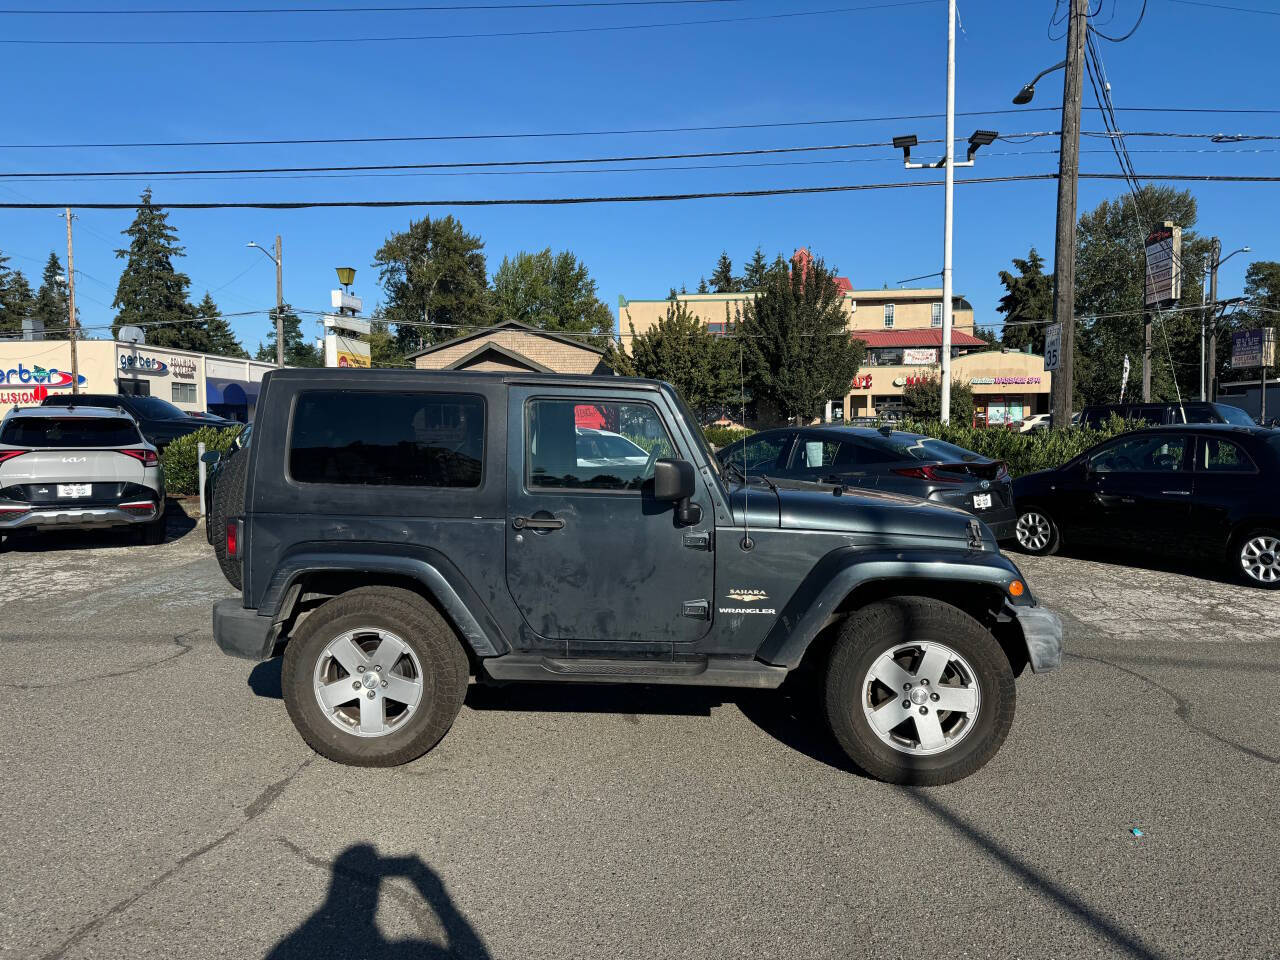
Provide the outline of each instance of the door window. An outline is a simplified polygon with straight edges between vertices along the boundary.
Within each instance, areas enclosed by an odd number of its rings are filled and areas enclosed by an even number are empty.
[[[782,433],[757,436],[746,439],[739,448],[735,449],[725,462],[733,464],[749,473],[754,472],[772,473],[785,468],[785,458],[794,435],[790,433]]]
[[[1197,470],[1208,472],[1256,472],[1256,468],[1251,458],[1239,445],[1232,441],[1218,438],[1202,438],[1197,463]]]
[[[863,465],[883,462],[892,458],[884,452],[854,440],[835,440],[812,435],[805,435],[798,446],[794,458],[794,469],[854,469]]]
[[[1093,470],[1099,473],[1173,472],[1181,470],[1184,464],[1187,442],[1186,435],[1157,434],[1123,438],[1107,446],[1090,457],[1089,462]]]
[[[645,402],[600,401],[589,404],[568,400],[533,400],[525,407],[526,448],[525,467],[528,486],[532,489],[546,488],[615,491],[637,491],[653,474],[655,460],[675,456],[675,447],[655,407]]]

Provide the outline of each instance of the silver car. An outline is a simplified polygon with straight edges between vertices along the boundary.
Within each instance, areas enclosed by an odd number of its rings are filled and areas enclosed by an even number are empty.
[[[121,409],[87,406],[83,407],[39,407],[14,409],[0,421],[0,542],[17,532],[62,529],[90,529],[123,526],[134,527],[143,543],[163,542],[165,494],[162,470],[156,447],[143,439],[136,420]]]

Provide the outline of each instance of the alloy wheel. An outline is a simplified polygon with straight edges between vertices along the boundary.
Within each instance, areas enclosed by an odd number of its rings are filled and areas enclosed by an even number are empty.
[[[328,643],[316,661],[313,678],[315,696],[326,718],[344,732],[362,737],[381,737],[401,729],[420,706],[424,693],[423,669],[412,648],[396,635],[380,628],[370,627],[345,632]]]
[[[1049,520],[1043,515],[1033,511],[1029,511],[1020,515],[1017,520],[1015,532],[1016,538],[1020,546],[1030,551],[1039,551],[1045,549],[1051,538],[1051,526]]]
[[[1270,535],[1258,535],[1246,541],[1240,550],[1240,561],[1242,569],[1251,580],[1266,584],[1273,584],[1280,580],[1280,539]]]
[[[935,642],[913,642],[894,646],[879,656],[866,673],[862,686],[862,709],[871,728],[882,742],[902,753],[920,756],[938,754],[953,748],[971,732],[975,725],[982,703],[977,677],[969,663],[949,646]]]

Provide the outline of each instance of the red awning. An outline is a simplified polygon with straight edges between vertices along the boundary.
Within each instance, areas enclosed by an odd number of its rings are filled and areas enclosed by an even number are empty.
[[[940,328],[908,328],[899,330],[852,330],[850,335],[864,341],[868,347],[940,347],[942,343],[942,332]],[[960,347],[979,346],[986,347],[991,346],[987,341],[959,330],[952,329],[952,345]]]

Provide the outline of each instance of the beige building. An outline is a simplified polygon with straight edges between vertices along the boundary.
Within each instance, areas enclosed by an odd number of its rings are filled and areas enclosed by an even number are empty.
[[[410,356],[418,369],[517,372],[549,372],[571,374],[612,375],[613,371],[604,364],[604,352],[577,338],[535,328],[513,321],[507,321],[481,331],[436,344]]]
[[[263,377],[273,364],[157,347],[104,340],[80,340],[76,343],[79,392],[156,396],[190,413],[208,412],[245,422],[251,418]],[[72,384],[71,344],[67,341],[44,341],[0,340],[0,416],[15,406],[39,405],[50,393],[71,393]]]
[[[846,395],[831,398],[830,420],[891,415],[902,409],[902,394],[906,387],[920,379],[936,379],[940,372],[942,320],[942,289],[936,288],[856,290],[846,278],[838,278],[851,335],[867,343],[867,358]],[[976,336],[973,308],[962,296],[953,296],[952,379],[971,387],[975,396],[975,425],[1007,423],[1047,411],[1051,380],[1040,355],[1003,350]],[[676,298],[714,333],[729,335],[754,293],[682,294]],[[654,327],[667,313],[668,300],[619,298],[619,328],[624,346],[629,345],[632,331],[638,335]],[[807,251],[797,251],[795,261],[805,262]]]

